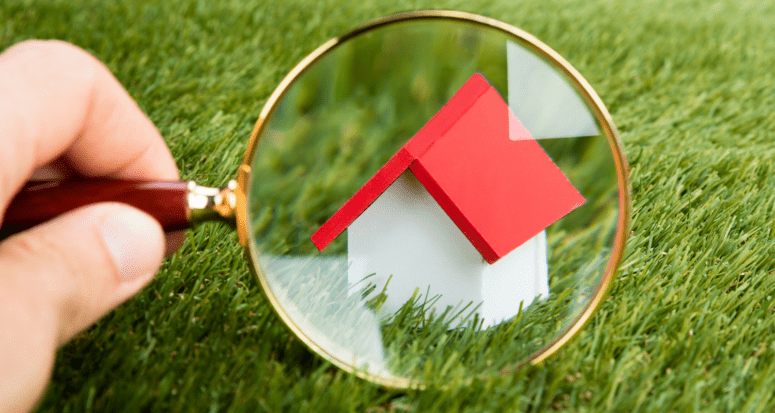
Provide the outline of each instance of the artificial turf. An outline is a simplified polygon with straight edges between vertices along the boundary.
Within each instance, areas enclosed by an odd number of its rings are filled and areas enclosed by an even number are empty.
[[[611,1],[365,1],[342,4],[336,1],[129,1],[4,1],[0,6],[0,49],[28,38],[59,38],[82,46],[106,63],[156,124],[173,152],[183,178],[217,186],[234,176],[259,111],[273,89],[297,61],[327,39],[368,20],[401,11],[432,8],[458,9],[493,17],[530,32],[568,59],[596,89],[618,126],[631,169],[633,202],[631,235],[608,299],[574,341],[541,365],[479,381],[450,380],[449,386],[407,391],[386,390],[341,371],[314,355],[282,324],[260,292],[231,228],[208,223],[191,232],[185,247],[168,260],[151,286],[60,350],[51,383],[38,411],[361,411],[374,412],[554,410],[581,411],[773,411],[775,382],[775,287],[775,168],[771,162],[775,157],[775,5],[771,2],[716,2],[690,1],[631,3]]]

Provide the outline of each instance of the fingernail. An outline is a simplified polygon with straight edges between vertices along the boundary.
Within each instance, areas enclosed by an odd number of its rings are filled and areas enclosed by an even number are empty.
[[[99,226],[99,231],[112,258],[122,281],[128,281],[151,274],[157,271],[163,257],[165,243],[160,225],[152,217],[133,208],[125,206],[116,206],[115,210],[108,214]]]

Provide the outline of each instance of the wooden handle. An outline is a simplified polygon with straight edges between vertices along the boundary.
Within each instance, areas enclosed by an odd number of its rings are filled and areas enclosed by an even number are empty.
[[[102,202],[118,202],[130,205],[146,212],[160,222],[165,231],[172,231],[190,228],[190,213],[188,205],[188,182],[158,182],[99,179],[68,181],[36,181],[28,183],[11,202],[4,214],[0,228],[0,239],[32,227],[67,212],[86,205]]]

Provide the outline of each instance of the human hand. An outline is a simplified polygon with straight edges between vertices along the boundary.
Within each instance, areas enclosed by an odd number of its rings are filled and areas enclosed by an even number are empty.
[[[44,391],[50,376],[57,348],[136,293],[151,280],[161,264],[165,249],[164,234],[159,224],[143,212],[122,204],[100,204],[79,209],[0,242],[0,412],[31,410]],[[85,176],[105,176],[128,179],[178,180],[178,173],[173,158],[157,130],[104,65],[78,47],[55,41],[29,41],[14,46],[0,54],[0,218],[16,192],[32,177],[47,177],[74,174]]]

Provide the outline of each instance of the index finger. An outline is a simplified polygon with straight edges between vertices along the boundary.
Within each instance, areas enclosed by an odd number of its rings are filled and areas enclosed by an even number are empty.
[[[155,127],[106,67],[95,58],[76,46],[57,41],[28,41],[12,47],[0,55],[0,211],[4,210],[11,198],[36,169],[60,158],[78,174],[85,176],[106,176],[131,179],[178,180],[178,172],[170,152]]]

